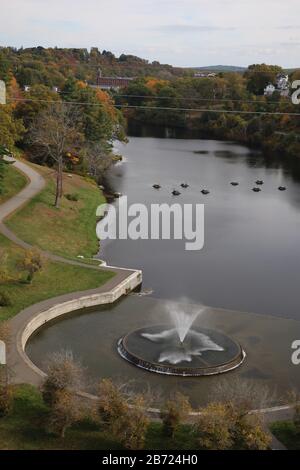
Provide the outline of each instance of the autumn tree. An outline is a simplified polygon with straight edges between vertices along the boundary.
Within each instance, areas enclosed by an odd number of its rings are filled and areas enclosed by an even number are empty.
[[[23,125],[22,120],[14,118],[12,106],[8,105],[0,105],[0,146],[7,148],[11,151],[13,150],[16,142],[21,139],[25,131],[25,129]]]
[[[247,80],[247,89],[252,93],[256,95],[263,95],[265,87],[270,83],[274,83],[278,73],[282,72],[282,68],[280,66],[263,64],[254,64],[250,65],[245,73],[245,76]]]
[[[74,360],[72,353],[69,351],[61,351],[51,355],[48,360],[46,370],[47,376],[42,386],[42,393],[45,403],[53,407],[58,399],[58,394],[62,392],[73,392],[76,390],[83,388],[84,380],[84,370],[82,366],[79,362]]]
[[[19,263],[19,268],[27,273],[27,281],[28,283],[32,283],[34,275],[42,269],[43,263],[42,257],[40,252],[36,249],[32,249],[30,250],[26,250],[24,255],[20,262]]]
[[[163,431],[165,435],[173,438],[176,432],[180,426],[187,418],[191,410],[191,406],[187,397],[179,392],[176,392],[173,397],[167,400],[162,407],[160,415],[163,423]]]
[[[126,448],[134,450],[142,449],[144,445],[146,433],[149,425],[149,420],[145,412],[146,402],[145,398],[140,395],[127,396],[122,390],[123,386],[118,386],[109,379],[104,379],[100,382],[99,391],[98,411],[102,423],[109,432]]]
[[[195,426],[195,430],[198,437],[199,445],[201,448],[209,450],[220,450],[229,449],[233,444],[232,429],[233,423],[232,416],[228,407],[221,403],[211,403],[206,408],[201,410],[201,413],[197,419]]]
[[[56,183],[55,206],[58,207],[63,194],[63,176],[64,160],[67,154],[76,153],[82,142],[82,135],[80,131],[80,120],[79,115],[74,107],[63,103],[58,102],[50,105],[39,113],[33,121],[30,128],[30,142],[39,149],[56,167],[57,174]]]
[[[98,393],[99,397],[98,404],[98,410],[101,421],[105,427],[109,428],[113,435],[119,435],[121,431],[122,425],[120,421],[120,417],[125,415],[128,408],[126,399],[120,388],[109,379],[102,379],[100,383]]]
[[[63,438],[65,437],[66,430],[74,424],[79,421],[83,418],[83,410],[80,403],[78,398],[74,393],[68,390],[64,389],[57,391],[56,396],[55,402],[51,408],[49,416],[48,427],[48,431],[49,431]]]

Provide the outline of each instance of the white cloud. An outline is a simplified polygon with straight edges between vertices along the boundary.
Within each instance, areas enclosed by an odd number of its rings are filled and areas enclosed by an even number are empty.
[[[293,19],[298,17],[300,12],[300,0],[290,0],[286,2],[279,0],[98,0],[48,0],[0,0],[0,15],[1,19],[0,44],[26,47],[35,45],[69,47],[84,47],[97,46],[101,49],[111,50],[118,55],[123,52],[136,54],[152,60],[158,60],[178,65],[206,65],[214,62],[241,65],[257,62],[274,62],[287,66],[299,65],[299,53],[300,29]],[[291,44],[288,34],[292,32],[293,36]]]

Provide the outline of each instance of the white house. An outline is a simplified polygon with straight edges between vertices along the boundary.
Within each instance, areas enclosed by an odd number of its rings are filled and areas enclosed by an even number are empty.
[[[272,96],[275,91],[279,92],[281,96],[285,96],[285,97],[289,96],[289,76],[285,74],[281,73],[279,74],[278,74],[276,78],[275,85],[271,84],[267,85],[264,91],[264,95],[267,96]]]
[[[264,95],[267,96],[272,96],[276,89],[276,87],[272,84],[268,84],[264,90]]]

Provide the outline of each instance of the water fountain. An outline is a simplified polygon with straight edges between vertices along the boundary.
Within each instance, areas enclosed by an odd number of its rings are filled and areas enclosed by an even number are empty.
[[[171,321],[171,325],[163,324],[154,325],[135,330],[119,339],[117,346],[118,351],[121,357],[138,367],[154,372],[162,374],[184,376],[201,376],[218,374],[232,370],[242,364],[245,357],[245,353],[239,344],[232,339],[220,332],[203,328],[195,324],[197,318],[205,311],[204,307],[197,311],[185,312],[177,304],[172,304],[169,310]]]

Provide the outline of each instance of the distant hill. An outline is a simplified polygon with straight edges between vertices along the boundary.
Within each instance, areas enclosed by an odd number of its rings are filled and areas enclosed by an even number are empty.
[[[212,65],[214,66],[195,67],[191,67],[195,70],[199,70],[217,72],[243,72],[248,68],[244,67],[235,66],[225,65]]]

